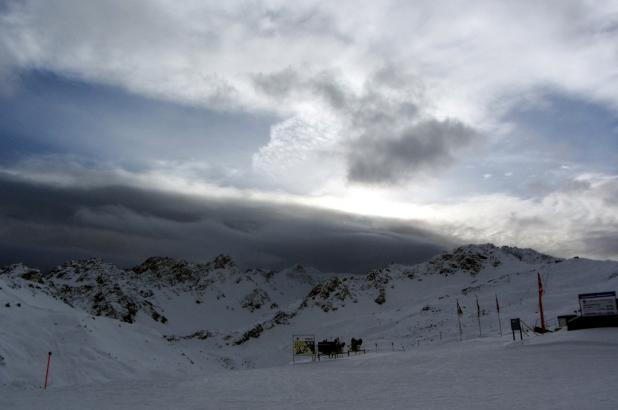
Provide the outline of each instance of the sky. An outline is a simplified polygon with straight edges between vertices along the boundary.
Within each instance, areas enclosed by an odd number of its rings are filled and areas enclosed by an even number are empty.
[[[97,257],[129,267],[152,255],[168,255],[200,262],[226,252],[244,266],[284,267],[298,262],[324,270],[361,272],[392,262],[415,263],[458,244],[481,243],[527,247],[562,257],[618,259],[618,1],[570,1],[377,1],[364,4],[353,1],[166,1],[0,0],[0,265],[21,261],[37,266],[51,266],[70,258]]]

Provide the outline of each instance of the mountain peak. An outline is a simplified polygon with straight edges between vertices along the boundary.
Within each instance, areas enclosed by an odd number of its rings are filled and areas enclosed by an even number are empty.
[[[42,280],[43,275],[39,269],[31,268],[26,265],[22,263],[18,263],[2,267],[0,267],[0,275],[7,278],[11,280],[20,279],[36,282],[42,283],[43,279]]]
[[[71,260],[63,264],[56,267],[45,275],[47,277],[52,277],[57,279],[81,281],[89,277],[106,276],[122,276],[124,271],[112,264],[105,262],[99,258],[86,258],[88,259]]]
[[[418,272],[431,273],[436,273],[447,276],[460,272],[464,272],[475,275],[487,268],[496,268],[508,261],[515,261],[528,264],[558,263],[561,259],[540,253],[532,249],[511,247],[505,246],[499,247],[487,242],[486,244],[471,244],[460,246],[450,251],[439,254],[428,261],[415,266],[414,270]]]
[[[236,266],[236,265],[232,259],[229,255],[221,254],[217,255],[212,261],[209,262],[205,265],[212,269],[223,269],[232,268]]]

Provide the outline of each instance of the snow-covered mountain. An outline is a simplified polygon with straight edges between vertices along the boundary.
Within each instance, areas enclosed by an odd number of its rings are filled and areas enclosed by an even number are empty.
[[[505,334],[508,317],[520,317],[532,327],[537,317],[536,274],[540,273],[544,281],[546,318],[550,325],[556,327],[556,315],[572,313],[578,308],[577,294],[618,289],[618,262],[555,258],[532,250],[486,244],[463,246],[414,266],[395,264],[371,271],[365,275],[329,274],[298,265],[279,271],[257,269],[241,270],[230,257],[222,255],[203,265],[165,257],[154,257],[131,269],[123,269],[96,259],[70,261],[46,273],[20,264],[0,268],[0,385],[36,387],[42,383],[42,369],[49,350],[53,352],[52,382],[56,385],[84,384],[92,382],[199,374],[223,367],[232,369],[270,366],[290,362],[290,342],[292,334],[314,334],[319,338],[340,337],[348,342],[351,337],[362,337],[366,347],[373,349],[409,349],[419,345],[443,343],[458,340],[456,301],[463,307],[464,338],[479,338],[476,310],[476,297],[481,307],[481,335],[497,335],[499,326],[495,304],[499,298]]]

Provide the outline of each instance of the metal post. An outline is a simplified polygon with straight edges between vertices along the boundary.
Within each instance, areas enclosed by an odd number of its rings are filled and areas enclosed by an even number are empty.
[[[462,331],[461,316],[463,315],[463,311],[461,308],[457,298],[456,302],[457,306],[457,311],[458,319],[460,342],[462,341]]]
[[[481,315],[481,311],[478,299],[478,296],[476,296],[477,315],[478,324],[479,328],[479,337],[482,337],[481,324],[481,318],[480,320]]]
[[[461,317],[458,315],[459,334],[460,343],[462,340],[462,335],[463,333],[462,328]]]
[[[500,336],[502,336],[503,335],[502,330],[500,312],[500,307],[499,302],[497,296],[497,294],[495,294],[496,305],[496,309],[498,317],[499,325]]]
[[[48,377],[50,365],[51,358],[52,352],[48,352],[48,357],[46,369],[45,376],[44,385],[43,389],[46,389],[47,387],[48,381]]]
[[[480,314],[477,319],[478,319],[479,333],[479,337],[482,337],[481,325]]]

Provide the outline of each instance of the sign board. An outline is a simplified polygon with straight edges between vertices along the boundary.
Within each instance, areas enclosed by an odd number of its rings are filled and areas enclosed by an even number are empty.
[[[292,339],[293,361],[299,356],[305,356],[313,358],[316,353],[316,344],[315,335],[293,335]]]
[[[523,340],[523,336],[520,318],[515,318],[510,320],[512,333],[513,341],[515,341],[515,331],[519,331],[520,336],[520,340]]]
[[[616,302],[616,292],[601,292],[597,293],[581,294],[580,293],[579,298],[580,307],[582,316],[587,317],[610,316],[614,316],[618,315],[618,310]]]

